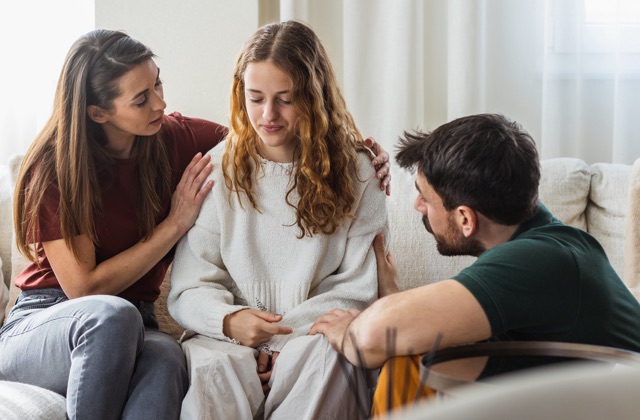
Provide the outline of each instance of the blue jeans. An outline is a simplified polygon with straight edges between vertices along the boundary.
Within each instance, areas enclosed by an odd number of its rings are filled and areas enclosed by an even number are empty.
[[[166,334],[144,328],[140,314],[134,305],[121,298],[103,295],[91,296],[69,300],[60,289],[42,289],[22,292],[0,331],[0,379],[28,383],[52,390],[67,397],[67,414],[70,419],[178,419],[182,400],[187,390],[188,382],[185,359],[178,343]]]

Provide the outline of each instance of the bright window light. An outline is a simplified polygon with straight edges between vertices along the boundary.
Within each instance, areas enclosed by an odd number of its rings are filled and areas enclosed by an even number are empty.
[[[584,7],[585,19],[585,23],[590,24],[614,24],[618,23],[627,24],[640,24],[640,1],[636,0],[585,0]]]

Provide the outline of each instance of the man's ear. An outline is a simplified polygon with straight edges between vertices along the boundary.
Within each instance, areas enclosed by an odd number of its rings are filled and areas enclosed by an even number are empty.
[[[109,112],[105,110],[98,106],[94,105],[89,105],[87,108],[87,113],[90,119],[97,123],[102,124],[108,121]]]
[[[478,216],[475,210],[467,206],[460,206],[455,209],[455,215],[457,223],[459,226],[461,231],[465,237],[469,237],[476,233],[478,228]]]

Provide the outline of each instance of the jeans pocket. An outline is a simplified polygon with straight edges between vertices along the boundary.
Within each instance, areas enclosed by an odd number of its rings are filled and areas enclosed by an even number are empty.
[[[0,330],[0,339],[4,333],[10,330],[23,319],[33,313],[53,306],[69,299],[65,295],[60,289],[43,289],[39,290],[25,291],[20,294],[5,320],[4,324]]]
[[[21,294],[16,303],[11,310],[8,316],[8,320],[15,314],[20,312],[30,310],[45,309],[67,300],[69,299],[62,293],[48,293],[44,292],[40,293]]]

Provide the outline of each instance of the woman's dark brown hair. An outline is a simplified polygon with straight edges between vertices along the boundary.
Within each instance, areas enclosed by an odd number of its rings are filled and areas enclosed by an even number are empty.
[[[40,242],[38,220],[43,197],[49,188],[58,188],[60,196],[59,212],[62,238],[77,258],[78,251],[72,237],[87,234],[93,242],[98,243],[94,221],[99,216],[102,206],[101,197],[102,187],[107,180],[115,159],[106,148],[106,138],[102,127],[87,116],[88,105],[96,105],[105,110],[113,109],[113,100],[119,95],[118,79],[134,67],[154,57],[153,51],[120,31],[96,30],[83,36],[74,43],[66,57],[56,90],[52,115],[41,132],[30,146],[22,162],[16,185],[14,201],[14,225],[18,249],[33,262],[38,261],[36,244]],[[156,224],[156,218],[171,195],[171,171],[164,142],[160,141],[160,134],[151,137],[136,137],[131,156],[138,161],[138,174],[139,192],[138,212],[142,237],[149,237]]]

